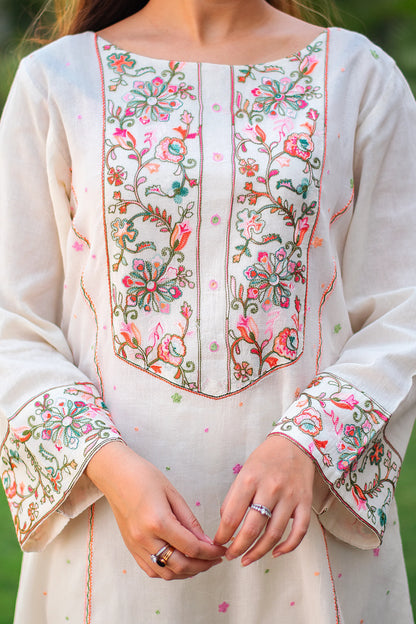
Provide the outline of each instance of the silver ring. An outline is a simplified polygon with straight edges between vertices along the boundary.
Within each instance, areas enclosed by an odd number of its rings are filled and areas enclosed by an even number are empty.
[[[252,509],[259,512],[262,515],[266,516],[270,519],[272,517],[272,513],[269,508],[263,505],[255,504],[254,503],[250,505],[249,509]]]
[[[161,567],[165,567],[169,558],[173,553],[175,548],[167,544],[161,548],[156,554],[151,554],[150,557],[153,563],[154,563]]]
[[[150,557],[153,563],[160,565],[159,562],[159,558],[162,553],[169,547],[168,543],[161,548],[159,550],[156,554],[151,554]]]

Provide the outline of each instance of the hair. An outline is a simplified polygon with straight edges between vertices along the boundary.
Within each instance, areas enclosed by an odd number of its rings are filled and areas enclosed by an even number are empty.
[[[132,15],[141,9],[147,4],[148,0],[48,0],[36,18],[32,30],[34,36],[29,38],[39,43],[44,43],[65,35],[81,33],[88,30],[93,31],[98,31],[107,27]],[[329,25],[334,8],[331,0],[321,0],[319,10],[315,8],[317,0],[266,0],[280,10],[293,16],[310,22]]]

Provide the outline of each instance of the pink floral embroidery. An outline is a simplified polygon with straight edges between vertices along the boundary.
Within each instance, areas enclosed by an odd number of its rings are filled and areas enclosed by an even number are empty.
[[[218,611],[221,613],[226,613],[230,605],[226,602],[225,601],[218,606]]]
[[[163,338],[158,347],[158,357],[162,360],[177,367],[180,366],[186,353],[186,348],[182,339],[180,336],[167,334]]]
[[[187,149],[183,141],[181,139],[165,137],[159,144],[156,148],[156,152],[155,153],[157,158],[163,161],[168,161],[173,163],[177,163],[183,160],[187,152]]]
[[[295,133],[290,135],[284,143],[284,148],[285,152],[292,156],[299,158],[305,161],[310,158],[314,149],[314,145],[309,135],[305,133],[301,133],[297,134]]]

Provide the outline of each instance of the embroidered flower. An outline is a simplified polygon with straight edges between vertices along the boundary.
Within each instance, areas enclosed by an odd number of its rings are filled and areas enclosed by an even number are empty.
[[[282,330],[274,340],[273,351],[282,356],[290,360],[296,359],[297,354],[297,350],[299,345],[299,341],[298,334],[297,330],[293,328],[286,328]]]
[[[241,363],[235,363],[234,368],[234,375],[237,380],[241,380],[243,383],[248,381],[253,374],[253,369],[246,360]]]
[[[186,353],[186,347],[181,337],[176,335],[166,334],[159,343],[157,351],[159,359],[176,367],[180,366]]]
[[[119,186],[123,184],[124,179],[126,179],[127,175],[127,173],[122,166],[117,166],[116,168],[112,167],[109,169],[107,178],[109,183],[110,184],[114,184],[115,186]]]
[[[225,602],[222,602],[218,607],[218,611],[224,613],[228,610],[229,606],[230,606],[229,603]]]
[[[177,270],[172,267],[166,269],[166,265],[157,263],[157,266],[151,262],[136,258],[133,262],[133,269],[130,274],[125,276],[122,281],[128,290],[127,303],[131,306],[137,306],[147,311],[153,310],[160,311],[162,302],[170,302],[182,296],[182,292],[176,284],[177,278]]]
[[[177,163],[183,160],[187,152],[187,149],[184,143],[181,139],[173,138],[166,137],[160,142],[156,148],[155,154],[158,159],[163,161],[167,161],[173,163]]]
[[[244,272],[245,277],[249,280],[249,288],[258,290],[258,299],[262,302],[266,297],[272,300],[273,304],[284,308],[289,307],[290,298],[291,292],[288,286],[288,281],[293,278],[296,267],[295,263],[288,261],[286,251],[283,247],[273,254],[269,254],[265,252],[259,252],[258,257],[258,262],[248,267]]]
[[[192,231],[187,222],[180,223],[176,223],[171,235],[170,240],[170,245],[172,249],[176,252],[182,250],[186,245],[190,235]]]
[[[121,334],[128,344],[133,348],[137,348],[141,343],[141,335],[139,330],[133,321],[127,324],[122,322],[121,327]]]
[[[172,188],[174,192],[174,194],[173,198],[175,202],[176,203],[180,204],[181,203],[183,198],[187,196],[189,194],[189,190],[178,181],[174,181],[172,185]]]
[[[135,98],[129,102],[129,108],[135,111],[135,115],[138,116],[142,123],[148,123],[150,120],[155,121],[168,121],[170,117],[171,112],[177,109],[183,105],[180,100],[177,86],[167,83],[160,77],[156,77],[151,81],[136,81],[131,92]]]
[[[184,317],[185,319],[189,320],[192,314],[192,309],[190,305],[186,302],[184,302],[184,303],[181,307],[181,313]]]
[[[298,218],[296,225],[294,233],[294,240],[295,244],[299,246],[302,244],[304,237],[307,232],[309,228],[309,226],[308,217],[304,217],[299,219]]]
[[[275,115],[279,114],[285,116],[288,110],[297,111],[306,107],[307,103],[303,98],[305,91],[303,87],[294,83],[290,80],[281,79],[280,81],[267,78],[263,78],[262,83],[260,86],[252,90],[252,94],[256,97],[253,107],[253,111],[261,111],[267,114]]]
[[[108,57],[109,64],[108,62],[109,67],[113,69],[119,73],[122,74],[126,72],[126,68],[133,68],[136,62],[135,60],[131,59],[129,54],[120,53],[120,54],[114,53]]]
[[[244,340],[249,343],[254,343],[258,341],[259,334],[257,325],[253,318],[254,317],[245,317],[241,315],[237,324],[237,328],[240,332]]]
[[[312,152],[314,148],[314,145],[309,135],[305,133],[293,133],[288,137],[284,143],[284,151],[290,155],[306,161],[311,157]]]
[[[240,211],[237,215],[237,221],[236,225],[237,229],[243,237],[247,240],[251,239],[254,233],[258,234],[264,229],[265,223],[260,214],[259,214],[254,210],[250,210],[246,208],[246,209]]]
[[[307,407],[298,414],[293,419],[294,424],[303,432],[307,434],[312,436],[316,436],[322,429],[322,422],[321,417],[318,411],[311,407]]]
[[[63,446],[74,450],[78,447],[80,438],[84,435],[83,428],[91,419],[87,416],[89,408],[85,402],[81,401],[77,401],[73,402],[68,400],[66,404],[49,410],[42,411],[41,416],[44,423],[42,434],[42,439],[52,439],[57,449],[61,450]]]
[[[118,218],[111,223],[112,233],[111,233],[113,240],[115,240],[118,246],[123,249],[125,248],[128,242],[132,242],[137,238],[138,232],[134,227],[132,222],[128,220]]]
[[[308,55],[306,56],[305,56],[300,64],[299,69],[304,75],[309,75],[313,72],[317,65],[319,61],[318,58],[312,55]]]
[[[117,128],[113,135],[118,144],[124,149],[133,149],[136,145],[136,140],[134,136],[130,132],[126,130],[121,128]]]
[[[247,161],[243,159],[240,160],[240,165],[239,169],[242,174],[246,174],[247,177],[251,177],[254,176],[259,169],[259,166],[253,158],[248,158]]]
[[[384,447],[383,443],[375,442],[370,452],[369,458],[372,465],[379,465],[384,455]]]

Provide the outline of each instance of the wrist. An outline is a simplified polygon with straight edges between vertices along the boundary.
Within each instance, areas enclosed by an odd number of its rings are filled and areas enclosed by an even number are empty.
[[[115,440],[104,445],[93,455],[86,467],[85,472],[86,476],[103,492],[109,475],[114,474],[125,452],[128,448],[124,442],[117,440]]]

